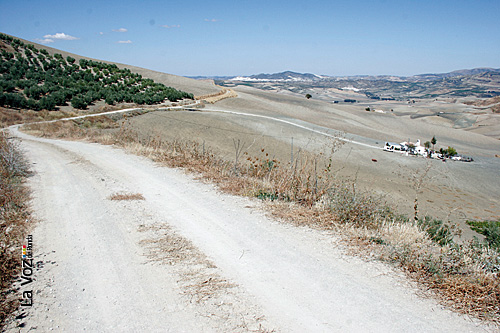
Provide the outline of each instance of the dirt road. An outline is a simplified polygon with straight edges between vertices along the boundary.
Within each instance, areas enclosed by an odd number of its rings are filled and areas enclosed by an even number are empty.
[[[29,183],[33,190],[33,207],[39,222],[32,233],[35,259],[39,267],[35,273],[36,282],[20,288],[34,290],[33,306],[24,311],[10,327],[10,331],[50,330],[74,332],[83,331],[121,331],[224,332],[270,330],[289,332],[400,332],[458,332],[481,331],[485,328],[472,320],[444,309],[433,300],[419,298],[403,276],[382,263],[366,262],[346,254],[334,235],[309,229],[283,225],[264,216],[257,201],[221,194],[211,185],[201,183],[179,170],[160,167],[145,158],[130,155],[113,147],[87,143],[40,139],[15,131],[20,138],[35,173]],[[141,194],[145,200],[109,200],[116,193]]]

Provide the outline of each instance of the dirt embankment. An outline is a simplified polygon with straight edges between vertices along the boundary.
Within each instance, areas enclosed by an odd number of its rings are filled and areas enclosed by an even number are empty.
[[[196,101],[197,100],[202,100],[207,103],[214,104],[219,101],[229,98],[233,98],[238,96],[236,92],[234,90],[226,88],[220,87],[218,88],[222,89],[219,92],[205,95],[195,96]]]
[[[467,105],[482,106],[488,106],[493,104],[500,103],[500,96],[496,96],[491,98],[479,100],[471,101],[467,101],[463,103]]]

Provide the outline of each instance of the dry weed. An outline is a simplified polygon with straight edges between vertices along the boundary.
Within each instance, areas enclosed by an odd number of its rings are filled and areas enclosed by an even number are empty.
[[[147,257],[153,262],[163,264],[173,265],[182,262],[198,262],[202,256],[192,244],[191,242],[173,232],[167,224],[158,224],[151,226],[141,226],[139,229],[140,232],[145,232],[149,231],[154,232],[154,236],[143,240],[139,243],[148,249]]]
[[[109,200],[121,201],[128,200],[145,200],[144,196],[142,194],[138,193],[115,193],[109,197]]]
[[[25,160],[17,144],[4,132],[0,132],[0,296],[0,329],[4,326],[7,318],[18,306],[19,302],[16,297],[16,293],[12,288],[13,281],[21,266],[21,259],[20,252],[21,246],[30,226],[31,218],[28,205],[29,195],[27,190],[23,184],[25,178],[29,173],[28,165]]]

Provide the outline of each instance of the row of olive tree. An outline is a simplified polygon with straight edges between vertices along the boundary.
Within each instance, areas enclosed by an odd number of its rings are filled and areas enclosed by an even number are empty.
[[[70,103],[74,108],[83,109],[97,101],[103,100],[108,104],[112,104],[124,102],[133,102],[137,104],[158,104],[166,100],[175,101],[186,98],[192,99],[193,95],[155,82],[127,69],[121,69],[116,65],[81,58],[77,63],[75,58],[69,56],[65,58],[60,54],[51,55],[44,49],[39,50],[32,45],[0,33],[0,40],[11,45],[15,52],[11,52],[7,49],[2,49],[0,53],[0,106],[38,110],[42,109],[53,110],[60,106]]]

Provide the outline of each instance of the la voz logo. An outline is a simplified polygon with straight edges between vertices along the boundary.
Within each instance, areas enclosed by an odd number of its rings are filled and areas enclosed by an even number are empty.
[[[22,262],[21,283],[21,287],[25,287],[33,282],[33,239],[32,235],[28,235],[26,239],[26,243],[23,247],[22,252]],[[20,302],[21,306],[33,306],[33,290],[24,290],[22,294],[22,298]]]

